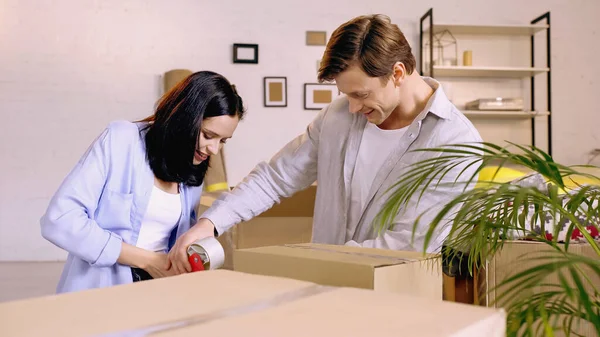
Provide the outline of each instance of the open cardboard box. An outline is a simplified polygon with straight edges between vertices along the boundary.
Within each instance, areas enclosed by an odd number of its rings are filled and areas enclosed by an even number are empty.
[[[500,337],[505,335],[506,324],[504,310],[425,299],[409,295],[393,294],[353,288],[326,287],[307,282],[283,278],[261,276],[222,270],[200,272],[106,288],[4,303],[0,304],[0,336],[20,337],[25,336],[144,336],[151,333],[155,336],[328,336],[343,336],[468,337]]]
[[[548,245],[543,243],[523,240],[524,241],[510,241],[505,243],[501,250],[490,260],[485,270],[479,274],[483,276],[482,281],[478,290],[479,296],[479,304],[495,307],[506,306],[509,302],[497,303],[497,298],[502,295],[504,288],[496,289],[503,281],[512,276],[525,270],[536,266],[540,262],[529,259],[531,253],[544,252],[551,252],[553,249]],[[569,252],[575,254],[597,259],[598,255],[594,251],[590,245],[586,243],[570,243],[569,248]],[[585,336],[594,336],[596,332],[592,325],[586,323],[579,326],[574,326],[578,334]],[[561,284],[557,274],[544,279],[544,283],[551,284]],[[600,278],[594,273],[587,273],[591,281],[596,287],[600,287]],[[589,286],[587,286],[588,293],[593,293],[593,289]],[[555,336],[562,336],[559,331]],[[521,296],[531,296],[525,293]],[[539,287],[540,290],[544,288]]]
[[[442,300],[442,281],[441,260],[434,255],[420,253],[356,247],[316,244],[294,244],[243,249],[234,251],[234,270],[244,272],[262,275],[285,277],[317,283],[322,285],[352,287],[399,293],[411,294],[435,300]]]

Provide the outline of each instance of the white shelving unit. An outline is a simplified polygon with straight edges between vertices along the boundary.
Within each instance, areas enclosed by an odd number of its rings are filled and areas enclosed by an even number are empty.
[[[478,117],[501,118],[530,119],[528,118],[549,116],[551,114],[547,111],[493,111],[471,110],[462,110],[463,114],[468,117]]]
[[[512,35],[529,36],[537,33],[549,28],[549,25],[542,24],[534,25],[478,25],[460,24],[440,23],[434,25],[433,34],[440,33],[446,30],[450,31],[452,34],[463,35]],[[429,29],[424,30],[424,34],[428,33]]]
[[[489,77],[502,78],[522,78],[531,77],[540,74],[550,72],[549,68],[512,67],[492,67],[470,66],[438,66],[434,65],[433,72],[435,76],[444,77],[484,77],[491,78]]]
[[[488,121],[494,119],[511,120],[522,124],[526,119],[531,119],[531,143],[535,146],[536,120],[541,117],[547,118],[547,143],[548,153],[552,155],[551,99],[550,33],[550,13],[548,12],[531,21],[530,24],[503,24],[497,25],[491,24],[435,23],[433,19],[433,9],[431,9],[420,18],[420,63],[421,75],[437,78],[483,78],[489,80],[494,78],[503,79],[530,79],[531,86],[530,95],[530,107],[524,107],[524,111],[502,111],[464,110],[463,113],[469,118],[486,119],[486,131],[494,126]],[[434,34],[441,34],[447,31],[452,35],[462,35],[483,37],[487,35],[508,37],[510,39],[516,38],[522,40],[530,36],[531,42],[531,67],[495,66],[470,66],[433,64]],[[535,35],[542,32],[546,32],[546,63],[545,67],[536,66],[534,60],[534,43]],[[536,107],[535,92],[536,78],[547,76],[547,107],[540,111]],[[427,39],[429,50],[428,55],[424,55],[424,43]],[[472,97],[473,100],[487,97]],[[429,26],[423,27],[425,22],[429,22]],[[489,39],[491,43],[498,39]]]

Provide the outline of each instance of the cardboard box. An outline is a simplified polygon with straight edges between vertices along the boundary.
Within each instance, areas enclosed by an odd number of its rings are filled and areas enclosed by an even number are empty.
[[[512,241],[505,243],[501,251],[496,254],[488,264],[483,274],[485,279],[479,291],[481,294],[482,304],[495,307],[501,306],[495,301],[503,292],[505,288],[494,289],[508,278],[516,274],[536,266],[540,263],[537,261],[527,260],[531,253],[540,252],[551,252],[553,249],[549,245],[537,242],[527,241]],[[598,255],[593,250],[589,244],[571,243],[569,246],[569,252],[580,255],[598,259]],[[591,325],[586,323],[576,328],[576,332],[584,336],[592,336],[596,334],[595,330]],[[557,274],[545,278],[544,283],[549,284],[561,284]],[[593,284],[600,285],[600,277],[595,273],[591,272],[587,274]],[[587,286],[588,294],[594,292],[591,286]],[[529,296],[531,295],[523,292],[522,296]],[[555,336],[563,336],[559,331]],[[542,290],[545,288],[539,287],[538,289]]]
[[[316,186],[311,186],[307,189],[298,192],[291,197],[283,199],[280,203],[275,205],[270,209],[249,221],[240,223],[218,237],[225,250],[226,259],[223,269],[233,270],[233,252],[237,249],[241,249],[275,245],[298,243],[307,243],[311,241],[315,198],[316,194]],[[199,215],[212,204],[218,195],[208,194],[202,197],[199,209]]]
[[[424,255],[420,253],[331,245],[311,244],[287,245],[263,247],[248,249],[241,249],[234,252],[234,270],[242,272],[264,275],[285,277],[312,282],[324,285],[370,289],[390,292],[411,294],[437,300],[442,300],[442,282],[441,259],[435,259],[433,255]]]
[[[339,336],[363,336],[476,337],[499,337],[505,335],[505,313],[501,310],[429,300],[407,295],[390,294],[359,289],[327,287],[290,279],[260,276],[223,270],[215,270],[113,287],[0,304],[0,336],[22,337],[20,336],[144,336],[150,333],[154,336]]]

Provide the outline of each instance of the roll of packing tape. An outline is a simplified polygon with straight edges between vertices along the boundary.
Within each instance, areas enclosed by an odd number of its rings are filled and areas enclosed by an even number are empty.
[[[188,248],[188,255],[193,271],[210,270],[220,269],[223,266],[225,259],[224,249],[218,240],[214,237],[206,237],[191,244]]]

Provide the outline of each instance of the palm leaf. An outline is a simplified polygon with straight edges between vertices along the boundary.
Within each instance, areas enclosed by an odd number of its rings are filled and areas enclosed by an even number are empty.
[[[577,170],[578,166],[568,167],[555,162],[548,154],[538,148],[510,143],[505,147],[486,142],[474,144],[454,144],[433,148],[414,150],[422,152],[424,159],[410,166],[406,174],[388,189],[387,201],[373,223],[374,229],[380,233],[393,228],[395,219],[402,216],[407,207],[418,207],[427,193],[440,188],[453,188],[444,203],[421,210],[413,224],[413,241],[417,236],[424,241],[423,251],[427,249],[436,235],[444,228],[449,227],[449,233],[444,245],[452,248],[446,258],[452,261],[466,253],[470,273],[502,248],[505,241],[513,239],[515,235],[528,237],[552,248],[546,255],[527,257],[535,265],[511,276],[497,286],[505,291],[496,299],[508,307],[509,331],[526,335],[552,335],[555,327],[560,324],[567,332],[577,319],[595,324],[600,337],[600,301],[590,277],[600,277],[600,265],[598,261],[569,253],[570,236],[577,230],[600,258],[600,247],[588,232],[585,226],[596,226],[600,220],[600,186],[580,186],[573,192],[566,187],[565,180],[576,175],[600,181],[599,177]],[[496,182],[496,176],[505,166],[517,166],[541,174],[549,184],[546,189]],[[493,165],[497,167],[490,181],[478,181],[486,184],[474,185],[482,169]],[[555,228],[552,241],[545,237],[547,217],[551,217]],[[558,245],[556,241],[562,224],[568,220],[564,245]],[[565,203],[558,190],[568,191],[570,196]],[[547,285],[547,291],[536,292],[543,283]],[[521,300],[517,294],[532,293]],[[551,276],[558,282],[546,284]],[[428,221],[423,233],[421,221]],[[520,152],[510,151],[511,146]]]

